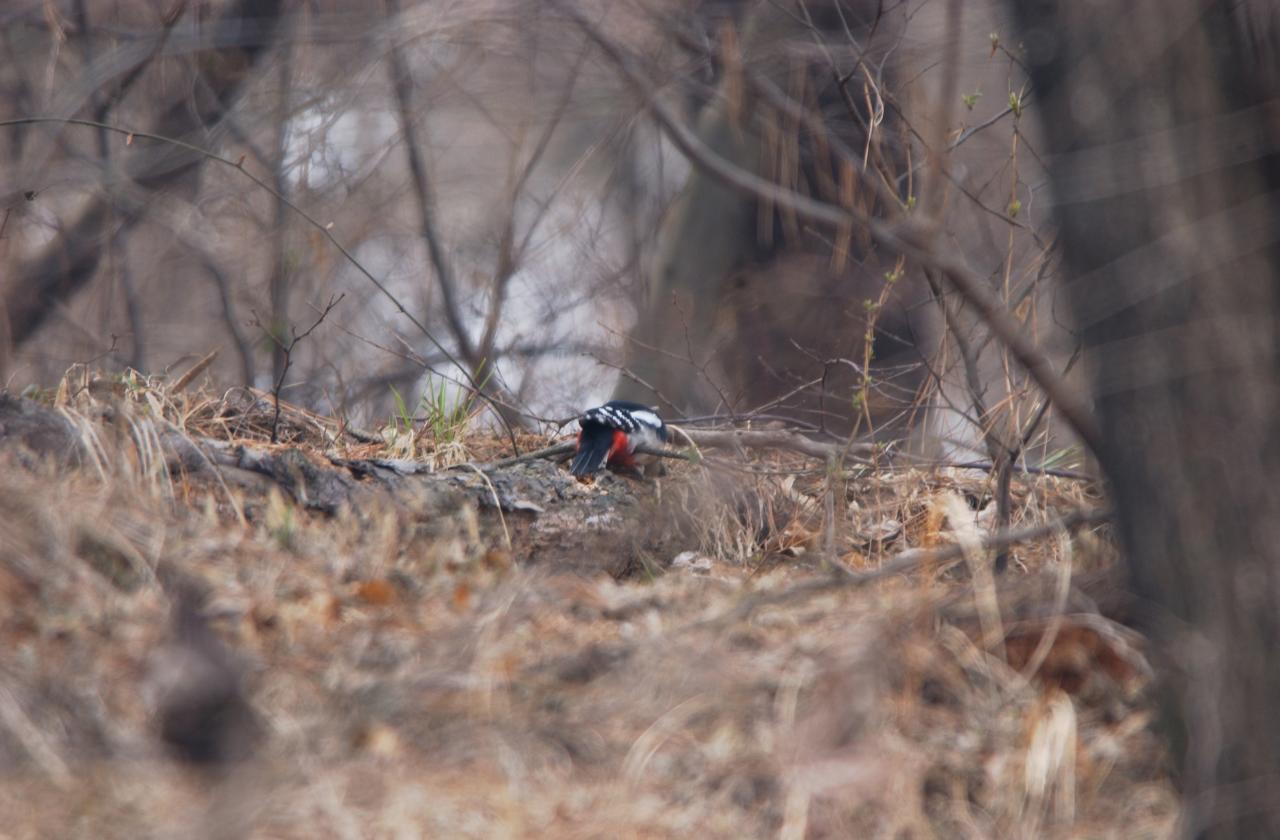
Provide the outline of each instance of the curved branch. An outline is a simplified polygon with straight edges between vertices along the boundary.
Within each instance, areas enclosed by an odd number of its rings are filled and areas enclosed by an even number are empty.
[[[552,0],[606,55],[645,103],[664,133],[691,163],[732,188],[787,209],[798,216],[834,228],[855,224],[865,227],[875,241],[943,274],[960,294],[965,297],[1042,390],[1089,449],[1098,452],[1101,435],[1095,418],[1083,399],[1058,375],[1048,359],[1024,333],[1021,325],[974,272],[957,258],[946,256],[933,246],[937,226],[917,220],[891,224],[856,211],[822,202],[786,188],[742,168],[716,153],[677,118],[673,111],[657,98],[655,86],[646,78],[626,52],[566,0]]]

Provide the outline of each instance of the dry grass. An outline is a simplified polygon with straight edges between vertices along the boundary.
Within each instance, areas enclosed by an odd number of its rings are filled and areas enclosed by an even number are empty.
[[[14,837],[748,837],[1170,837],[1177,803],[1150,720],[1141,642],[1099,615],[1082,615],[1068,584],[1113,562],[1105,541],[1095,535],[1023,547],[999,584],[960,565],[763,609],[735,624],[715,623],[746,595],[814,573],[826,477],[788,475],[784,461],[754,463],[755,475],[682,466],[651,488],[673,542],[708,558],[710,567],[623,580],[558,574],[553,559],[528,568],[476,510],[417,510],[405,503],[328,518],[301,509],[272,487],[197,481],[166,471],[157,441],[167,433],[262,443],[264,410],[223,395],[171,393],[159,382],[98,381],[89,375],[52,395],[92,453],[73,468],[0,451],[0,757],[0,833]],[[182,768],[160,747],[154,722],[157,658],[170,639],[167,580],[176,574],[205,584],[211,624],[239,657],[264,733],[255,758],[225,775]],[[988,493],[984,475],[885,471],[843,481],[839,557],[854,566],[873,565],[900,546],[951,540],[985,523],[965,502]],[[355,440],[333,421],[289,409],[287,440],[317,455],[383,456],[378,443]],[[1016,521],[1034,520],[1094,494],[1077,482],[1039,479],[1017,485]],[[472,458],[498,454],[503,442],[471,435]]]

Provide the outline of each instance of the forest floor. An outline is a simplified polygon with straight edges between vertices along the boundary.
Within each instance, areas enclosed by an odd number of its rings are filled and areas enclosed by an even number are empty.
[[[271,444],[272,401],[247,390],[216,394],[175,383],[77,372],[33,399],[0,396],[0,836],[18,838],[710,837],[1027,838],[1173,837],[1177,799],[1156,730],[1143,640],[1120,625],[1114,551],[1102,526],[1014,546],[1008,571],[995,577],[984,549],[880,577],[870,573],[905,549],[947,546],[990,529],[991,476],[979,470],[859,467],[838,477],[782,452],[674,463],[660,479],[576,482],[550,460],[481,469],[511,451],[507,436],[393,422],[373,437],[286,405]],[[1098,489],[1079,479],[1020,476],[1013,487],[1014,527],[1050,521],[1065,511],[1101,504]],[[554,441],[522,435],[525,452]]]

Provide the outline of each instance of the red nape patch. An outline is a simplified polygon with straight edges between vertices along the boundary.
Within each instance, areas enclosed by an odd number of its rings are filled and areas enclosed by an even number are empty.
[[[628,448],[628,439],[626,433],[620,430],[614,430],[613,437],[606,463],[611,467],[634,467],[635,462]]]

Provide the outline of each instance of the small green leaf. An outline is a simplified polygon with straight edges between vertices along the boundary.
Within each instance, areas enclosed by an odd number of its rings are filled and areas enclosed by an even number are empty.
[[[1009,106],[1015,117],[1020,117],[1022,112],[1023,104],[1019,93],[1012,91],[1009,94]]]

